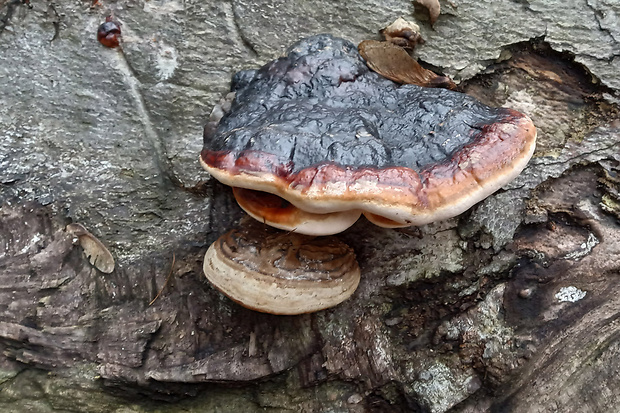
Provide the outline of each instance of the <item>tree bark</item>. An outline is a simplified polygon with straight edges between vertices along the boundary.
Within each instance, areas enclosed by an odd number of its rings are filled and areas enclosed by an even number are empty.
[[[0,404],[5,410],[148,411],[161,399],[174,402],[158,408],[168,411],[419,411],[423,412],[526,411],[611,411],[620,403],[619,378],[620,250],[620,123],[616,99],[620,81],[618,65],[620,8],[612,2],[523,4],[444,3],[434,31],[424,27],[425,45],[418,56],[461,81],[463,90],[488,104],[512,107],[531,116],[539,131],[536,155],[517,180],[455,219],[418,228],[387,230],[362,221],[340,236],[354,248],[362,269],[362,282],[352,298],[333,309],[300,316],[276,316],[252,312],[233,303],[210,286],[202,274],[202,258],[209,244],[244,217],[228,190],[201,172],[197,161],[202,126],[235,71],[267,62],[299,36],[326,30],[358,41],[373,37],[384,22],[415,10],[408,2],[393,2],[389,11],[369,1],[350,6],[295,4],[242,1],[210,5],[205,2],[34,2],[0,1],[0,72],[4,105],[0,110],[0,372]],[[116,270],[106,275],[92,265],[66,226],[70,222],[80,222],[111,250],[116,259]],[[119,50],[109,50],[98,44],[94,33],[107,14],[120,21],[124,36]],[[574,32],[568,25],[575,13],[590,24],[586,34]],[[514,29],[515,23],[532,31],[527,36]],[[470,26],[484,18],[487,26]]]

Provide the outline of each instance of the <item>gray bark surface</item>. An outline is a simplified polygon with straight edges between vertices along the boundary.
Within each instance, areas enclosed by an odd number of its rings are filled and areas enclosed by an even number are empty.
[[[153,0],[148,1],[0,0],[0,411],[133,412],[158,411],[267,412],[491,412],[614,411],[620,403],[620,297],[620,118],[617,113],[620,77],[620,7],[615,0],[527,1],[441,1],[442,13],[431,30],[426,14],[407,1],[332,2]],[[426,43],[415,52],[421,60],[460,81],[465,91],[490,105],[511,107],[530,115],[539,130],[534,159],[515,181],[457,218],[423,227],[394,230],[377,228],[362,220],[340,237],[354,248],[363,271],[360,287],[351,299],[332,309],[303,316],[273,316],[242,309],[212,288],[202,274],[202,257],[210,243],[244,217],[227,188],[209,179],[198,163],[202,131],[212,107],[227,90],[233,72],[262,65],[301,37],[325,31],[355,41],[379,38],[376,31],[400,16],[419,19]],[[78,221],[109,248],[116,260],[116,270],[106,275],[92,266],[65,226]],[[108,49],[97,43],[96,29],[110,14],[122,24],[122,48]]]

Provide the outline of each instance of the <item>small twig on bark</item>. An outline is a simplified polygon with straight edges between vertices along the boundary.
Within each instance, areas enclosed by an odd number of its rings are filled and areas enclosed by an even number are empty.
[[[167,285],[173,273],[173,271],[175,263],[175,254],[173,251],[173,258],[171,267],[170,271],[165,280],[164,284],[157,294],[149,304],[148,306],[151,306],[159,297],[160,296]]]

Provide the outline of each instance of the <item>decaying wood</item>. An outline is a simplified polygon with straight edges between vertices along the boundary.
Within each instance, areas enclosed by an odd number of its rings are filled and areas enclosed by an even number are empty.
[[[202,274],[202,260],[207,246],[242,216],[228,190],[210,181],[191,195],[210,202],[209,216],[186,218],[207,221],[202,242],[169,236],[170,245],[118,261],[114,271],[106,275],[92,266],[64,228],[72,221],[63,199],[47,202],[8,196],[19,191],[22,178],[2,177],[0,216],[0,360],[7,382],[28,371],[49,371],[51,377],[88,364],[96,371],[100,392],[140,393],[158,399],[205,393],[210,384],[237,390],[254,399],[256,411],[272,407],[297,411],[318,411],[336,401],[343,411],[569,411],[573,410],[612,411],[620,404],[618,343],[620,303],[620,225],[616,205],[620,167],[620,127],[617,108],[603,96],[611,93],[578,64],[539,45],[514,47],[506,61],[489,66],[488,73],[463,84],[464,91],[494,106],[506,105],[531,114],[539,130],[538,152],[519,180],[456,219],[420,228],[387,231],[360,222],[341,237],[354,248],[362,268],[362,281],[354,297],[333,309],[303,316],[275,316],[253,312],[234,304],[211,287]],[[130,217],[146,221],[143,231],[164,231],[143,216],[162,214],[150,210]],[[160,182],[170,198],[188,190]],[[118,253],[126,245],[110,237],[101,241]],[[176,251],[176,262],[168,284],[165,276],[171,265],[170,251]],[[119,172],[132,177],[133,169]],[[80,389],[79,376],[72,385]]]
[[[519,261],[510,265],[509,278],[492,282],[478,291],[484,299],[454,297],[443,285],[447,280],[412,285],[396,293],[382,286],[379,292],[387,299],[400,301],[398,314],[380,312],[363,297],[346,302],[340,310],[290,318],[255,313],[232,304],[209,287],[200,275],[201,250],[186,250],[181,260],[190,266],[176,274],[161,298],[149,307],[149,298],[158,290],[156,282],[163,282],[160,271],[152,271],[151,266],[163,266],[167,258],[146,257],[138,266],[104,274],[91,267],[63,228],[65,223],[48,208],[34,205],[3,206],[0,217],[5,253],[2,258],[2,276],[0,337],[4,356],[28,366],[54,370],[87,361],[98,364],[101,377],[121,387],[138,385],[156,392],[162,383],[252,382],[296,368],[305,386],[315,385],[331,378],[357,381],[366,392],[409,380],[402,363],[418,363],[429,350],[458,359],[463,367],[478,373],[469,381],[472,391],[486,385],[498,392],[496,397],[472,396],[463,409],[496,406],[516,412],[533,405],[546,412],[550,405],[578,403],[586,385],[612,386],[616,377],[605,373],[615,362],[617,328],[615,320],[620,310],[617,294],[620,259],[620,227],[616,218],[603,212],[598,204],[602,195],[596,184],[603,168],[594,165],[586,167],[577,166],[559,179],[548,181],[536,191],[531,210],[546,210],[547,220],[524,226],[510,247]],[[583,305],[557,301],[556,294],[562,286],[573,286],[587,293]],[[503,312],[506,321],[505,330],[482,335],[477,328]],[[612,392],[596,402],[608,407],[620,401],[618,393]],[[421,315],[425,332],[407,344]],[[411,357],[404,357],[397,347],[411,348]],[[545,388],[532,386],[531,382],[545,380]]]

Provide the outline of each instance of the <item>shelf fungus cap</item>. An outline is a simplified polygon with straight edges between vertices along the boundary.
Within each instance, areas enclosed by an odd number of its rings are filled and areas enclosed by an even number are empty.
[[[208,280],[219,290],[234,301],[250,309],[266,313],[286,315],[309,313],[335,306],[350,297],[358,286],[360,278],[360,269],[352,249],[335,237],[315,237],[294,233],[281,232],[255,222],[251,222],[239,229],[233,229],[213,243],[206,253],[204,263],[204,272]]]
[[[201,163],[218,181],[236,188],[235,195],[240,205],[257,220],[279,228],[315,235],[333,234],[348,228],[362,213],[375,224],[386,227],[401,227],[424,224],[456,216],[491,194],[516,177],[527,164],[535,149],[536,128],[527,116],[510,109],[488,107],[468,95],[448,90],[396,83],[370,70],[353,43],[328,35],[318,35],[300,41],[290,48],[287,55],[271,62],[259,69],[236,73],[227,100],[216,107],[205,129]]]

